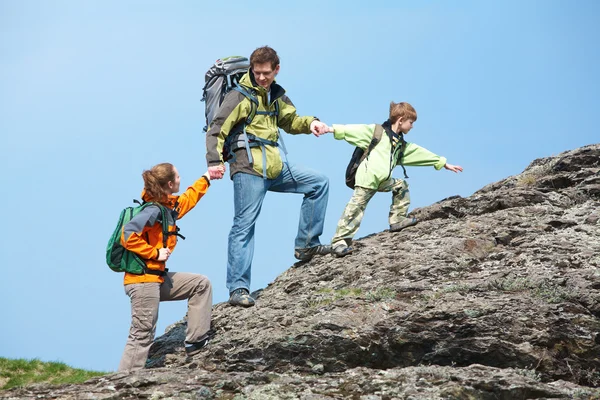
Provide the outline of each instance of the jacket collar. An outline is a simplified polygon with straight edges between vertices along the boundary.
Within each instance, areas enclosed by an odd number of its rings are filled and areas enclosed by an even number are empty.
[[[179,196],[171,195],[169,195],[167,201],[163,201],[159,202],[154,199],[147,193],[145,189],[143,189],[141,196],[142,200],[145,202],[156,202],[162,205],[171,209],[173,209],[174,208]]]
[[[399,138],[402,138],[402,133],[398,134],[394,132],[391,128],[391,124],[388,118],[382,125],[386,133],[390,139],[390,140],[395,136]]]
[[[254,74],[250,68],[247,73],[244,75],[240,81],[240,84],[247,87],[250,87],[262,95],[266,95],[267,91],[265,88],[257,84],[254,78]],[[285,94],[285,89],[274,81],[273,82],[270,87],[271,97],[270,95],[271,104],[277,99],[281,97]]]

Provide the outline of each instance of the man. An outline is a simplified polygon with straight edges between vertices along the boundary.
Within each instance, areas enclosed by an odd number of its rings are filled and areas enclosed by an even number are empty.
[[[291,100],[285,94],[285,90],[274,81],[280,69],[278,54],[272,48],[265,46],[255,50],[250,57],[250,69],[239,81],[243,91],[233,90],[227,94],[207,133],[207,156],[208,169],[211,179],[221,179],[224,174],[223,148],[227,142],[232,152],[230,175],[234,185],[234,221],[229,235],[228,248],[227,285],[230,294],[229,303],[236,306],[251,307],[256,302],[250,295],[251,267],[254,249],[254,229],[266,191],[303,194],[298,233],[295,242],[295,258],[306,262],[316,255],[329,254],[332,248],[320,244],[319,237],[322,233],[328,197],[328,178],[321,173],[284,162],[279,151],[279,127],[290,134],[313,133],[316,137],[326,133],[328,126],[314,117],[299,117]]]

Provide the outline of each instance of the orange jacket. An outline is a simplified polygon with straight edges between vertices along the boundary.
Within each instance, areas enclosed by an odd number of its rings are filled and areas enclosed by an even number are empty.
[[[121,242],[124,247],[140,256],[146,263],[148,269],[165,271],[165,261],[158,261],[158,250],[163,247],[162,224],[156,220],[160,215],[160,209],[156,206],[149,206],[136,215],[124,226],[121,238]],[[161,203],[171,212],[167,212],[170,232],[176,232],[176,220],[181,218],[194,207],[207,190],[210,184],[209,180],[204,175],[196,181],[183,193],[179,196],[170,195],[167,202]],[[145,283],[152,282],[161,283],[165,280],[161,276],[150,274],[137,275],[125,272],[124,284]],[[175,248],[177,243],[177,235],[169,235],[167,239],[167,246],[172,252]],[[147,202],[154,200],[143,190],[142,199]]]

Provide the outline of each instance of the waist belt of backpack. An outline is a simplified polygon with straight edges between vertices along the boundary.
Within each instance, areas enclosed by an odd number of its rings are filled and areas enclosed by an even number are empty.
[[[279,144],[276,142],[261,138],[256,136],[252,134],[247,133],[244,126],[244,133],[247,137],[246,144],[246,148],[248,155],[249,162],[252,164],[253,160],[251,153],[249,143],[257,143],[261,147],[263,166],[263,179],[267,179],[266,170],[267,164],[266,155],[266,151],[265,146],[268,145],[279,147]],[[275,111],[256,111],[256,115],[265,115],[270,117],[274,116],[277,120],[279,113],[279,109],[278,102],[275,102]],[[285,152],[285,146],[284,149]]]
[[[266,157],[266,151],[265,146],[271,146],[280,147],[278,142],[265,139],[255,136],[254,134],[248,133],[244,130],[238,137],[231,145],[231,153],[242,148],[246,149],[249,162],[251,165],[253,162],[253,157],[250,149],[254,147],[261,147],[262,156],[263,164],[263,178],[266,179],[266,164],[267,166]],[[232,160],[235,161],[235,158]]]
[[[162,276],[160,277],[167,275],[168,270],[169,271],[166,267],[163,271],[159,270],[154,270],[150,269],[147,267],[144,268],[144,273],[147,274],[159,276]]]

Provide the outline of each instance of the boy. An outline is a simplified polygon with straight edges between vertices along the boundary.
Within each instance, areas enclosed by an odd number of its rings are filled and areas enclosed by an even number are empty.
[[[444,168],[456,173],[463,171],[463,167],[448,164],[445,158],[437,155],[413,143],[404,142],[403,134],[408,134],[417,118],[416,110],[407,102],[396,103],[390,102],[389,119],[382,124],[383,130],[381,139],[359,166],[356,172],[355,186],[353,194],[338,223],[336,231],[331,243],[334,256],[341,257],[351,254],[353,250],[351,246],[352,239],[358,230],[367,204],[376,192],[392,192],[393,196],[389,214],[390,232],[397,232],[418,222],[415,218],[408,218],[407,213],[410,202],[408,183],[404,180],[391,177],[394,166],[433,166],[437,170]],[[376,125],[334,125],[328,128],[327,132],[333,132],[335,139],[343,139],[353,145],[366,150],[373,137]]]

